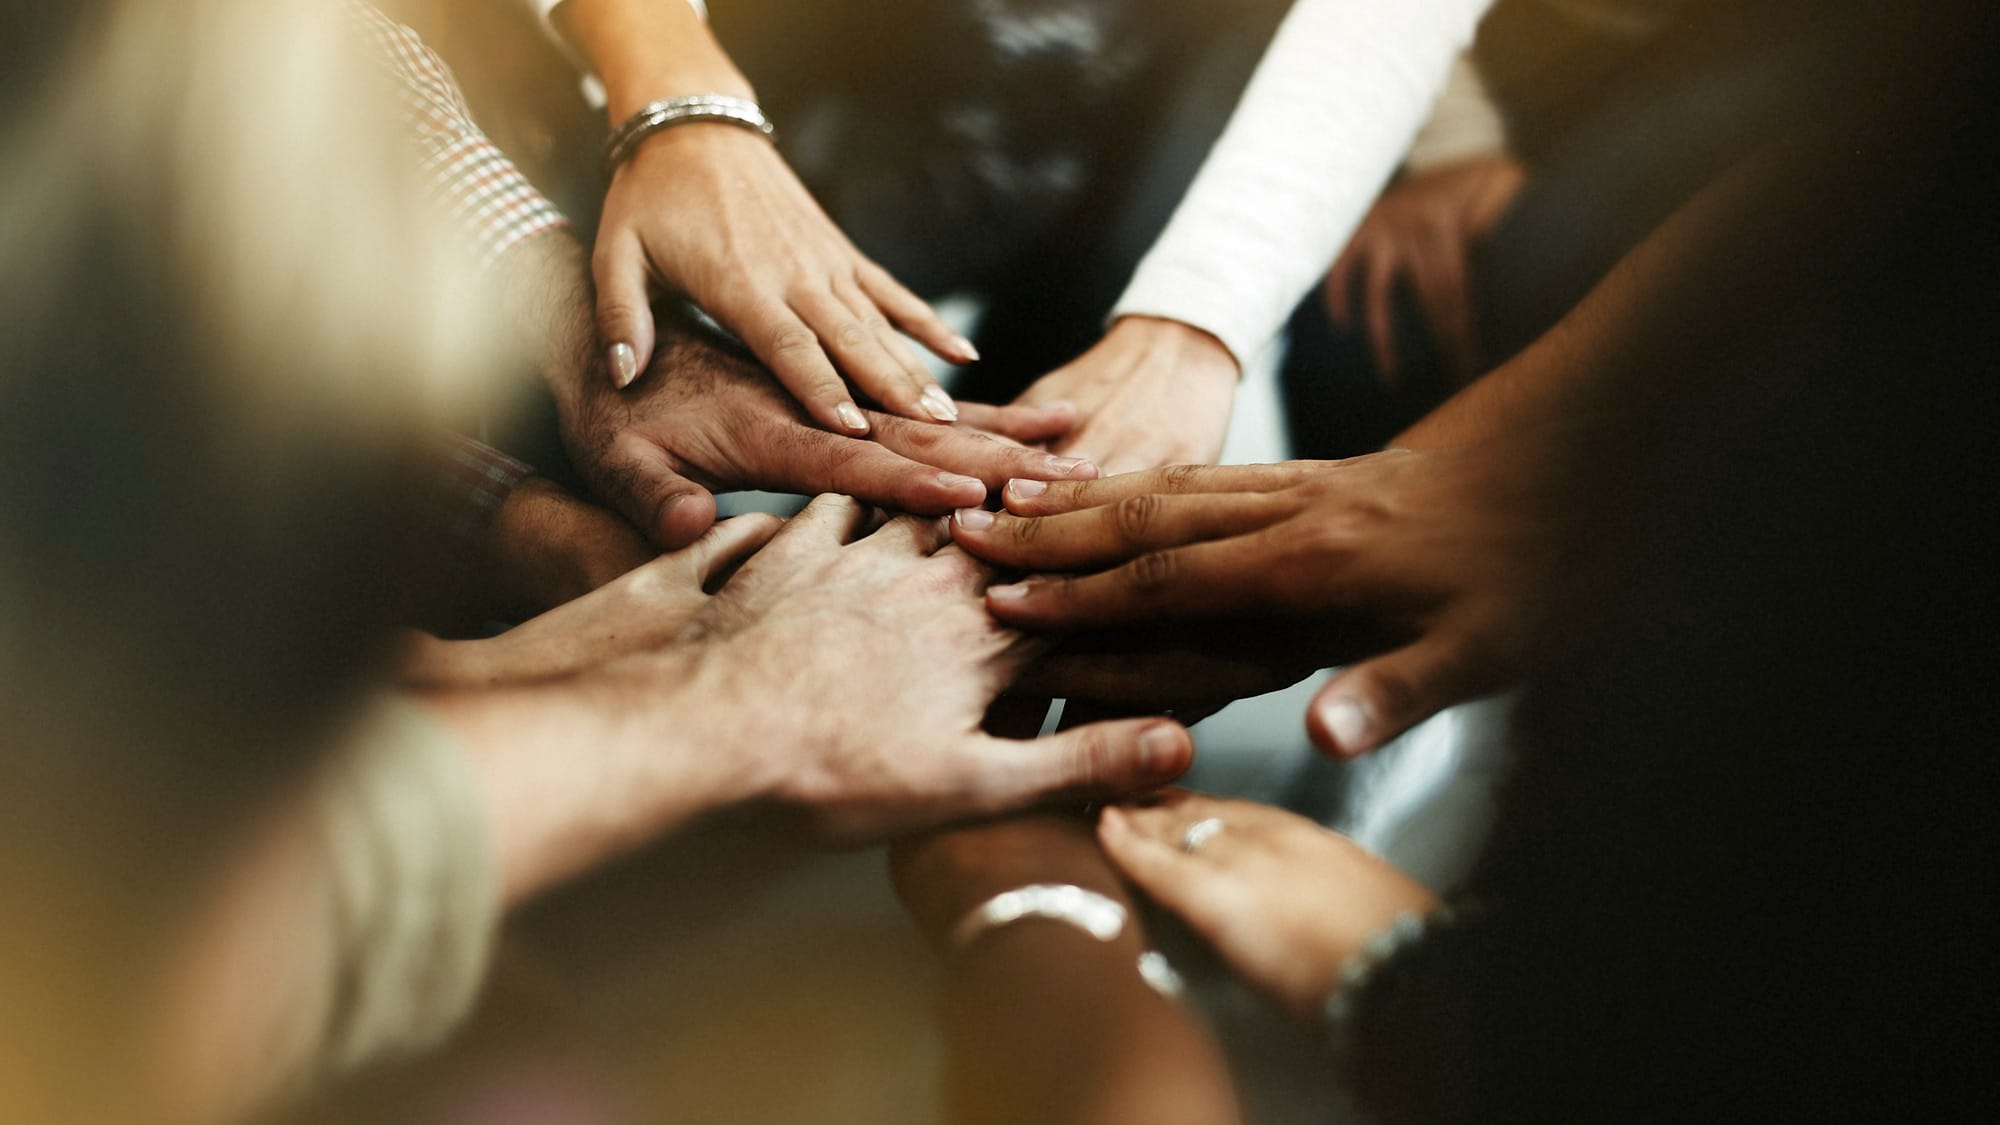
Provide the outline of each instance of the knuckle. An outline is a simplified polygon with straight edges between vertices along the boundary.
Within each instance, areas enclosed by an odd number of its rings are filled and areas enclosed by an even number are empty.
[[[812,333],[801,327],[795,326],[786,326],[772,331],[768,338],[770,351],[775,355],[782,357],[798,356],[818,350],[818,343]]]
[[[1107,783],[1108,744],[1104,732],[1097,730],[1086,730],[1079,733],[1068,749],[1064,766],[1067,784],[1077,790],[1101,790]]]
[[[860,348],[871,338],[871,329],[861,320],[847,320],[839,325],[835,333],[835,341],[840,348],[846,351],[852,351]]]
[[[1191,491],[1199,485],[1202,475],[1202,466],[1191,464],[1178,464],[1167,466],[1160,470],[1160,482],[1164,491],[1175,493]]]
[[[1113,531],[1122,542],[1128,545],[1138,545],[1147,542],[1159,522],[1162,512],[1162,500],[1155,494],[1140,494],[1124,498],[1110,509],[1109,518]]]
[[[1125,568],[1130,586],[1137,592],[1144,594],[1152,594],[1161,592],[1172,587],[1180,576],[1182,569],[1179,557],[1174,552],[1153,552],[1132,560]]]

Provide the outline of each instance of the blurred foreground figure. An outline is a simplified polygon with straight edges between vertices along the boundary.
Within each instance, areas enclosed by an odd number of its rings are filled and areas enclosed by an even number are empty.
[[[1185,731],[1161,719],[1103,724],[1028,743],[982,734],[980,715],[1036,647],[990,620],[979,598],[992,572],[952,547],[939,522],[905,517],[879,526],[857,502],[825,497],[780,533],[770,521],[733,526],[606,591],[530,623],[567,675],[496,660],[422,697],[388,692],[401,624],[437,577],[422,531],[435,515],[426,440],[441,418],[478,402],[466,373],[498,364],[462,254],[439,244],[390,100],[340,6],[263,0],[125,1],[40,16],[28,66],[9,69],[0,197],[0,259],[10,303],[0,335],[0,544],[0,665],[5,665],[0,850],[0,1119],[40,1121],[223,1120],[375,1058],[420,1049],[448,1034],[478,994],[499,914],[537,892],[719,809],[758,805],[791,812],[815,838],[858,842],[1064,795],[1107,795],[1172,779],[1189,759]],[[770,544],[712,599],[702,587],[764,540]],[[625,622],[623,646],[600,646],[608,618]]]

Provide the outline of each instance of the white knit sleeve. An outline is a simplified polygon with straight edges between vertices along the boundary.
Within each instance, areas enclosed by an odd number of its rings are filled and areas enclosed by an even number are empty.
[[[1458,55],[1468,46],[1490,0],[1298,0],[1280,27],[1225,130],[1165,230],[1140,264],[1113,314],[1162,316],[1211,332],[1245,364],[1281,329],[1293,308],[1330,265],[1408,149]]]

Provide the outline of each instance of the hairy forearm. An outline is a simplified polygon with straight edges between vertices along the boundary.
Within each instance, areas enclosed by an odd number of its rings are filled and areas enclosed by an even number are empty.
[[[698,652],[678,651],[628,659],[589,675],[552,683],[479,691],[438,691],[425,697],[469,753],[482,788],[506,905],[515,905],[545,889],[639,847],[704,814],[754,796],[761,781],[748,756],[728,753],[720,735],[708,732],[705,717],[728,709],[716,705],[711,662]]]
[[[689,94],[720,93],[753,98],[755,92],[693,8],[680,0],[566,0],[554,13],[557,28],[586,56],[605,86],[608,116],[615,122],[622,121],[651,100]]]
[[[492,279],[501,322],[515,334],[510,343],[536,370],[553,394],[565,393],[591,374],[598,349],[587,251],[570,229],[562,228],[542,233],[516,247],[494,266]]]

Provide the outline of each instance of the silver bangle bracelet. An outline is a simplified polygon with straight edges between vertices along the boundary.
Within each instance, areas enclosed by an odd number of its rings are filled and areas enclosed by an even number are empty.
[[[1002,892],[973,909],[952,928],[950,939],[954,949],[963,949],[986,933],[1024,919],[1037,918],[1063,922],[1105,943],[1116,939],[1123,931],[1127,912],[1123,905],[1099,893],[1069,884],[1033,884]]]
[[[642,142],[657,132],[676,125],[698,122],[718,122],[731,124],[758,132],[769,138],[775,138],[775,128],[756,103],[748,99],[720,94],[700,94],[655,101],[638,110],[612,133],[605,145],[604,170],[608,176],[628,159]]]

